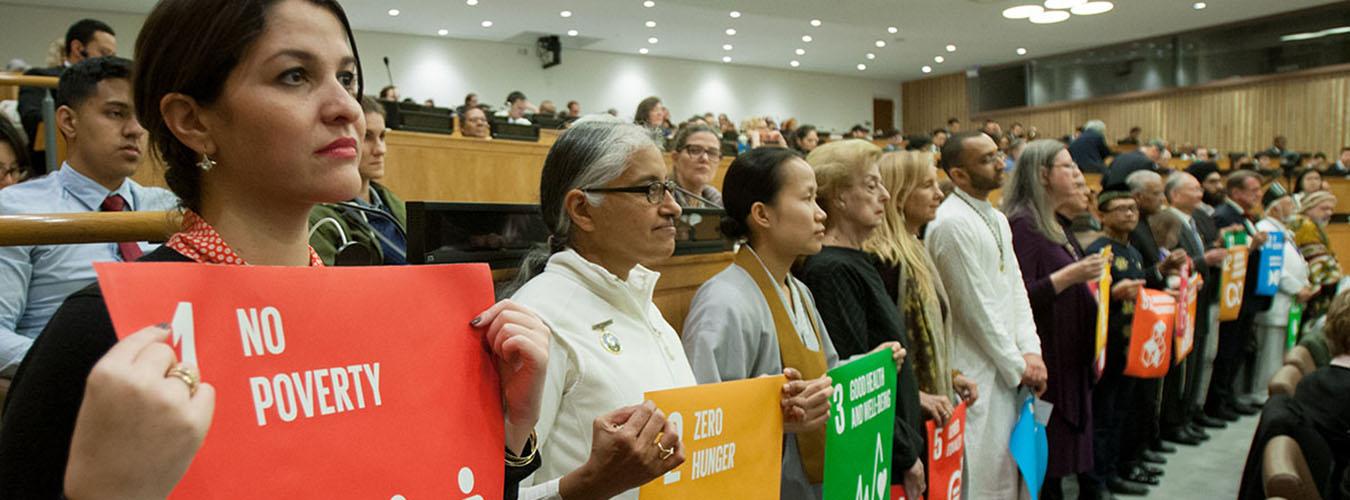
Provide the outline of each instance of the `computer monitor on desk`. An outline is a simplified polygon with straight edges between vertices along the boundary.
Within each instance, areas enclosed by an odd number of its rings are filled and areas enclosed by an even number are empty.
[[[492,269],[518,268],[522,260],[534,245],[547,242],[548,231],[535,204],[452,203],[412,201],[406,203],[407,213],[408,260],[410,264],[434,264],[480,262],[488,263]]]
[[[512,124],[506,121],[493,119],[489,122],[491,135],[495,139],[512,140],[532,142],[538,142],[540,137],[540,129],[538,125],[526,125]]]
[[[385,111],[387,124],[390,129],[443,134],[452,134],[454,130],[453,110],[449,109],[425,106],[409,102],[381,101]]]
[[[543,129],[561,129],[566,128],[567,120],[560,118],[555,115],[537,114],[530,118],[531,122]]]

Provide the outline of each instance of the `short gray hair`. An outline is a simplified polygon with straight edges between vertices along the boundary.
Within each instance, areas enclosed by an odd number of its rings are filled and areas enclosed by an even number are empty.
[[[1128,175],[1125,181],[1132,194],[1136,194],[1145,190],[1148,184],[1155,182],[1162,183],[1162,177],[1156,172],[1149,170],[1138,170]]]
[[[1103,121],[1094,119],[1086,122],[1083,126],[1083,131],[1093,131],[1104,135],[1106,126]]]
[[[1169,175],[1164,186],[1164,193],[1169,202],[1172,200],[1172,194],[1175,190],[1180,188],[1187,178],[1191,178],[1194,179],[1194,177],[1188,173],[1178,171]]]
[[[607,115],[591,115],[576,121],[573,126],[562,133],[550,149],[543,165],[539,189],[541,215],[550,234],[547,246],[533,249],[526,257],[512,289],[517,288],[542,271],[550,256],[571,246],[573,234],[573,224],[564,206],[566,195],[573,190],[599,187],[619,177],[625,172],[630,158],[644,147],[658,147],[643,128]],[[588,194],[587,202],[593,206],[600,204],[603,198],[600,194]]]

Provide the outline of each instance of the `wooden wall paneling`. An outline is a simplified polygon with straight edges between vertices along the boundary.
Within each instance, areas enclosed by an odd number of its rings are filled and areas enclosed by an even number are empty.
[[[1043,137],[1056,138],[1070,133],[1089,119],[1102,119],[1107,125],[1108,140],[1113,141],[1126,135],[1131,126],[1142,126],[1146,137],[1163,137],[1176,143],[1217,148],[1223,152],[1236,151],[1252,152],[1267,148],[1275,134],[1287,135],[1291,149],[1302,152],[1325,152],[1331,157],[1350,142],[1350,65],[1339,65],[1292,73],[1228,79],[1191,87],[1111,96],[1089,100],[971,114],[965,121],[973,128],[986,117],[998,120],[1006,126],[1015,121],[1038,128]],[[905,130],[930,129],[941,124],[954,109],[965,110],[968,105],[964,90],[964,74],[955,74],[903,83]]]

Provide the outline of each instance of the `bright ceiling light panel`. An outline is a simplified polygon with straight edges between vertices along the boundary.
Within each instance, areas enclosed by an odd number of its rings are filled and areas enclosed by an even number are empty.
[[[1089,0],[1046,0],[1044,3],[1045,8],[1052,9],[1068,9],[1087,3]]]
[[[399,9],[389,9],[387,13],[388,13],[389,16],[397,16],[401,13]]]
[[[1034,16],[1028,19],[1033,23],[1038,24],[1050,24],[1062,22],[1069,19],[1071,16],[1069,12],[1063,11],[1046,11],[1042,13]]]
[[[1044,12],[1044,8],[1039,5],[1021,5],[1008,8],[1002,11],[1002,16],[1008,19],[1026,19],[1038,14]]]
[[[643,6],[647,8],[651,8],[655,6],[655,2],[651,0],[647,0],[643,2]]]
[[[803,35],[800,39],[804,42],[809,43],[813,41],[813,38],[809,35]]]
[[[650,44],[657,44],[660,40],[656,37],[649,37],[646,41]]]
[[[898,33],[899,29],[896,27],[892,26],[887,28],[888,33],[893,34],[894,34]]]
[[[645,48],[641,48],[637,51],[641,54],[645,55],[649,53],[649,49]]]
[[[578,30],[568,30],[566,35],[573,37],[578,36],[579,34]]]
[[[650,20],[645,22],[645,26],[649,28],[653,28],[656,27],[656,22]]]
[[[724,51],[730,51],[734,49],[733,45],[729,44],[725,44],[721,46]]]
[[[795,50],[795,54],[801,56],[801,55],[805,55],[806,53],[805,49],[799,48]]]
[[[789,64],[790,66],[795,68],[800,66],[800,62],[796,60],[792,60]]]
[[[568,18],[572,17],[573,13],[569,10],[564,10],[560,12],[560,17],[567,18]]]
[[[866,59],[870,60],[874,60],[876,57],[876,53],[872,53],[868,52],[870,53],[865,54]]]
[[[932,69],[931,66],[924,65],[920,70],[924,73],[931,73]]]
[[[723,56],[722,58],[722,62],[727,63],[731,62],[732,58],[729,56]]]
[[[941,63],[945,62],[945,58],[942,56],[935,56],[933,60],[937,63]]]
[[[1207,4],[1204,2],[1197,2],[1193,4],[1193,8],[1196,10],[1202,10],[1206,8]]]
[[[489,20],[485,20],[480,23],[480,25],[485,28],[489,28],[492,27],[494,23]]]
[[[857,65],[857,69],[860,71],[864,71],[868,68],[867,67],[865,64],[861,64],[861,63]]]
[[[952,44],[948,44],[947,46],[946,44],[945,50],[950,53],[951,52],[955,52],[956,50],[956,46]]]
[[[822,25],[822,21],[818,19],[814,19],[810,20],[810,25],[814,27],[818,27]]]
[[[1114,8],[1114,3],[1107,1],[1094,1],[1079,5],[1070,9],[1070,12],[1075,15],[1094,15],[1104,13],[1110,11]]]
[[[1015,50],[1018,55],[1026,55],[1027,53],[1027,49],[1023,48],[1019,48]]]
[[[734,36],[737,34],[737,30],[733,28],[728,28],[725,30],[725,34],[729,36]]]
[[[875,46],[879,48],[882,48],[886,46],[886,42],[882,40],[878,40],[875,42]]]
[[[732,18],[740,18],[742,14],[738,11],[731,11],[728,15]]]

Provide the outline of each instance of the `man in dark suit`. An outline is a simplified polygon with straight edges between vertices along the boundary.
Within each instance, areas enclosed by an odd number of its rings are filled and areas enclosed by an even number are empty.
[[[1248,264],[1242,302],[1237,320],[1220,322],[1219,344],[1205,406],[1206,413],[1213,417],[1235,421],[1240,414],[1254,414],[1260,410],[1237,400],[1237,376],[1240,368],[1248,356],[1253,333],[1255,315],[1269,307],[1270,298],[1255,295],[1260,258],[1260,248],[1267,236],[1256,229],[1247,215],[1256,213],[1261,202],[1262,190],[1260,174],[1245,169],[1230,174],[1226,182],[1227,194],[1225,201],[1215,211],[1214,218],[1217,225],[1222,228],[1238,226],[1249,236]]]
[[[1209,438],[1196,421],[1201,414],[1193,403],[1204,388],[1200,385],[1202,373],[1207,362],[1204,355],[1204,346],[1210,334],[1208,316],[1214,290],[1218,288],[1218,279],[1211,280],[1215,267],[1221,264],[1227,252],[1221,248],[1214,248],[1217,232],[1212,219],[1200,209],[1204,192],[1199,180],[1188,173],[1177,172],[1169,176],[1164,188],[1170,207],[1164,211],[1174,216],[1178,222],[1172,229],[1175,234],[1165,238],[1173,244],[1173,251],[1183,251],[1192,260],[1194,273],[1203,278],[1203,289],[1197,296],[1196,312],[1192,352],[1169,372],[1165,380],[1162,408],[1162,436],[1167,441],[1193,445]]]
[[[1151,139],[1137,150],[1117,156],[1106,172],[1102,180],[1102,185],[1105,190],[1122,189],[1129,189],[1125,184],[1126,178],[1136,171],[1147,170],[1158,172],[1162,170],[1161,165],[1165,165],[1168,156],[1165,142],[1159,139]]]
[[[47,68],[35,68],[28,71],[24,75],[59,77],[67,67],[89,58],[111,56],[116,54],[117,44],[114,31],[105,23],[92,19],[83,19],[70,26],[65,36],[64,61],[62,66]],[[30,140],[30,150],[35,149],[36,145],[43,143],[44,138],[37,136],[37,125],[43,121],[42,101],[49,89],[34,87],[21,87],[18,102],[18,109],[22,125]],[[46,174],[46,161],[44,152],[32,151],[31,159],[33,171],[30,175],[35,177]],[[60,100],[55,89],[51,89],[54,103]]]
[[[1083,133],[1071,142],[1068,149],[1075,163],[1079,165],[1080,169],[1085,172],[1099,173],[1107,171],[1104,160],[1112,154],[1104,139],[1105,125],[1099,120],[1090,120],[1083,127]]]

